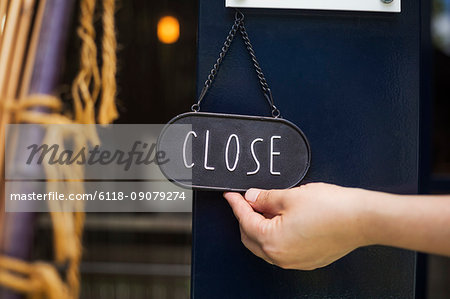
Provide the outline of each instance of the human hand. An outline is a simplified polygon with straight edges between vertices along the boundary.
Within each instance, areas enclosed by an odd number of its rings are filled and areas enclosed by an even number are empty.
[[[241,194],[228,192],[223,194],[239,222],[242,242],[251,251],[268,262],[287,269],[311,270],[325,266],[344,256],[358,247],[370,244],[364,234],[364,192],[372,192],[360,189],[348,188],[322,183],[311,183],[296,188],[283,190],[269,190],[251,189],[246,192],[245,199]]]

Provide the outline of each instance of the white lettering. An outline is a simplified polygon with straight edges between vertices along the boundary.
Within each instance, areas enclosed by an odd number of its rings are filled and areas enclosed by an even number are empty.
[[[273,157],[275,156],[279,156],[280,154],[280,152],[274,152],[273,149],[274,139],[281,139],[281,136],[273,136],[271,137],[270,150],[270,173],[273,175],[281,175],[281,173],[273,170]]]
[[[209,137],[209,130],[206,131],[205,149],[205,153],[204,158],[205,156],[204,163],[204,168],[207,170],[213,170],[216,168],[207,165],[208,161],[208,155]]]
[[[193,161],[190,165],[188,165],[186,157],[186,147],[189,136],[192,135],[196,138],[197,138],[197,134],[193,131],[189,131],[191,132],[188,132],[185,138],[183,146],[183,161],[186,168],[192,168],[194,165]]]
[[[247,172],[247,175],[253,175],[259,172],[260,168],[260,164],[258,159],[257,158],[254,150],[254,146],[256,142],[263,142],[263,140],[262,138],[258,138],[254,140],[253,141],[251,144],[251,150],[252,156],[257,166],[255,170],[251,172]]]
[[[239,144],[239,140],[237,135],[235,134],[233,134],[229,136],[226,146],[225,155],[226,166],[228,170],[232,172],[233,171],[236,169],[239,158],[240,149]],[[232,139],[233,137],[236,141],[236,154],[234,163],[233,167],[230,168],[229,164],[228,157],[229,146]]]

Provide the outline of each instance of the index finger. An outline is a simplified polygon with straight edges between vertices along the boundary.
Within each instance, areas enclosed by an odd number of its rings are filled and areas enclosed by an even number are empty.
[[[267,225],[266,221],[270,221],[260,214],[254,211],[250,205],[244,198],[241,194],[232,192],[227,192],[223,195],[230,205],[234,213],[242,228],[249,237],[256,241],[261,240],[263,230],[264,232],[263,226]]]

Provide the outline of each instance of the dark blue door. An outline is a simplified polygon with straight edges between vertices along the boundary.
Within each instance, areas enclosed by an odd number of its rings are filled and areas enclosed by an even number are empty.
[[[263,70],[272,89],[275,101],[283,116],[300,127],[309,139],[312,151],[312,165],[305,182],[318,181],[399,193],[416,193],[418,186],[419,109],[421,74],[420,66],[421,42],[421,14],[419,1],[402,1],[402,13],[385,13],[273,10],[261,9],[243,10],[246,16],[246,26]],[[221,193],[211,192],[197,192],[194,203],[192,293],[195,298],[414,298],[416,253],[403,250],[377,246],[359,249],[328,267],[310,272],[285,270],[268,264],[253,255],[241,244],[238,224]],[[255,74],[241,38],[237,36],[209,93],[204,100],[203,111],[270,116],[269,108],[263,97]],[[224,7],[224,0],[200,0],[198,55],[198,89],[200,90],[234,19],[234,11]]]

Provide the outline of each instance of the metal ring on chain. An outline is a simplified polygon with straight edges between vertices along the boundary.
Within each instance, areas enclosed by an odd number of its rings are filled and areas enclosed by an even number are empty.
[[[191,106],[191,110],[194,112],[198,112],[200,111],[200,107],[199,104],[196,103]]]
[[[281,113],[279,109],[277,108],[276,107],[276,106],[272,106],[276,108],[273,109],[272,112],[272,116],[275,118],[277,118],[281,116]]]

